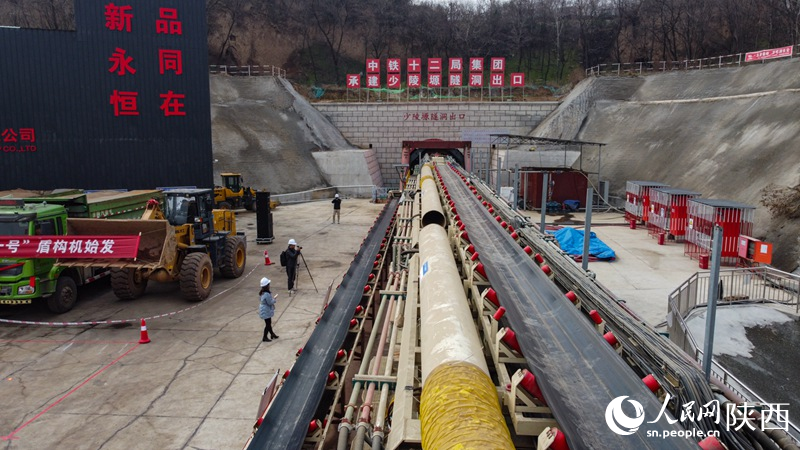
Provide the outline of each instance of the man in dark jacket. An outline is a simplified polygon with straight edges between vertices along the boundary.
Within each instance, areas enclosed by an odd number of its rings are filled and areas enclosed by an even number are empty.
[[[332,201],[333,206],[333,210],[332,223],[340,223],[340,209],[342,200],[341,199],[338,193],[337,193]]]
[[[302,247],[298,246],[294,239],[290,239],[288,242],[288,249],[285,251],[287,259],[286,269],[288,278],[288,289],[291,293],[296,292],[294,286],[297,274],[298,260]]]

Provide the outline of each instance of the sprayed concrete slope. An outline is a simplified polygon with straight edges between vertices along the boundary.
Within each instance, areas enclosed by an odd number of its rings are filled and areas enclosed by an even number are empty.
[[[326,118],[295,92],[291,85],[284,80],[271,77],[234,77],[213,74],[210,78],[213,155],[217,161],[214,165],[215,183],[219,183],[219,172],[241,172],[246,184],[260,190],[267,190],[275,194],[301,191],[336,184],[372,184],[362,150],[356,150]],[[339,173],[342,165],[353,168],[349,174]],[[325,154],[325,158],[316,158],[314,154]],[[332,152],[335,150],[350,150],[345,152]]]
[[[786,270],[794,270],[797,266],[796,250],[800,221],[771,218],[768,210],[759,203],[764,187],[771,183],[788,187],[800,184],[800,128],[796,124],[800,109],[800,61],[795,59],[741,68],[666,73],[639,78],[596,78],[585,80],[571,93],[554,113],[532,133],[537,136],[593,141],[608,143],[602,154],[602,177],[611,180],[611,193],[624,197],[625,181],[646,179],[665,182],[674,187],[697,190],[707,198],[729,199],[757,206],[755,235],[776,244],[774,264]],[[588,166],[593,167],[596,163],[590,156]]]

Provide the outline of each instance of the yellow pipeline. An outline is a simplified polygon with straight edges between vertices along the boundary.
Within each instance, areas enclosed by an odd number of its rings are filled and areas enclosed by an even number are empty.
[[[479,368],[473,364],[461,362],[449,362],[436,367],[426,379],[422,392],[419,414],[421,426],[422,448],[426,450],[456,450],[515,449],[503,416],[495,387],[490,378]]]

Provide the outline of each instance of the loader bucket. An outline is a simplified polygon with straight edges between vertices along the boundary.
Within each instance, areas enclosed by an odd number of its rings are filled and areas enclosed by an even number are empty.
[[[177,246],[174,229],[166,220],[118,220],[96,219],[68,218],[67,223],[68,235],[89,235],[93,236],[114,235],[141,235],[136,259],[97,259],[75,260],[59,260],[57,265],[71,267],[114,267],[118,268],[155,269],[165,267],[175,262]]]

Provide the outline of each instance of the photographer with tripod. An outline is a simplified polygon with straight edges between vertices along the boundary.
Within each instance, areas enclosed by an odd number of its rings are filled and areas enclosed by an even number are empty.
[[[288,279],[288,289],[290,294],[296,292],[295,283],[297,275],[298,258],[301,253],[302,247],[298,246],[294,239],[290,239],[288,242],[288,247],[284,252],[286,260],[285,263]]]
[[[301,252],[302,247],[298,246],[294,239],[290,239],[288,243],[288,248],[281,253],[280,258],[281,265],[286,267],[288,282],[288,289],[290,294],[296,293],[297,269],[299,265],[298,257],[300,257],[305,265],[310,279],[314,285],[315,291],[318,291],[308,266]]]

